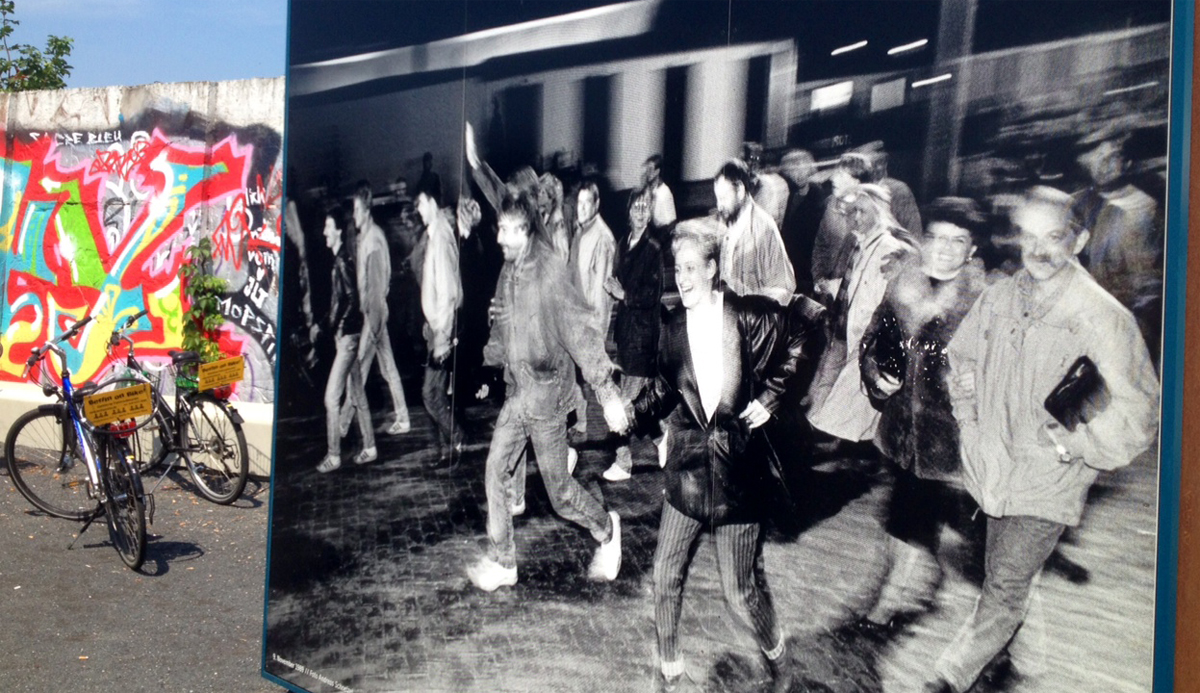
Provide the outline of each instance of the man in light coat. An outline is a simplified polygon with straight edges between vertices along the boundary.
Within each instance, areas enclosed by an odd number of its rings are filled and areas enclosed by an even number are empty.
[[[794,272],[775,221],[751,196],[751,172],[744,162],[735,159],[723,165],[714,178],[717,219],[721,226],[720,257],[720,278],[729,290],[740,296],[751,295],[765,296],[781,306],[788,306],[796,287]]]
[[[455,428],[448,393],[452,363],[451,357],[455,343],[455,318],[462,301],[462,287],[459,269],[459,254],[455,231],[437,203],[440,198],[439,184],[435,179],[418,184],[415,199],[417,211],[426,225],[427,244],[420,273],[421,305],[425,320],[424,331],[428,352],[422,393],[425,407],[435,424],[438,437],[439,458],[445,456],[447,448],[456,449],[461,447],[461,430]]]
[[[974,611],[935,666],[936,678],[926,684],[926,692],[960,692],[969,689],[986,665],[1005,647],[1024,620],[1033,584],[1065,528],[1079,524],[1089,488],[1101,472],[1125,466],[1152,445],[1157,430],[1158,382],[1134,317],[1085,271],[1075,258],[1087,244],[1090,235],[1070,218],[1071,197],[1061,191],[1039,187],[1030,191],[1012,216],[1019,233],[1023,269],[987,288],[964,319],[948,347],[951,401],[961,432],[963,483],[987,516],[984,584]],[[1089,412],[1071,431],[1048,412],[1044,403],[1081,356],[1093,361],[1108,396],[1087,399],[1092,406],[1072,405],[1073,410]]]

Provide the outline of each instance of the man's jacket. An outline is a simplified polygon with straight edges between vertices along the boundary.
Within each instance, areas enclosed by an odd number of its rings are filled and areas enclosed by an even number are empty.
[[[504,406],[529,419],[563,419],[574,405],[575,365],[579,367],[585,379],[594,388],[601,403],[616,397],[617,393],[611,379],[613,364],[605,353],[604,336],[599,333],[592,313],[569,274],[566,262],[546,241],[533,237],[524,258],[505,263],[501,271],[494,301],[495,318],[484,354],[484,365],[504,367],[510,388]]]
[[[1079,523],[1089,487],[1101,471],[1125,466],[1152,444],[1158,427],[1159,387],[1146,347],[1131,313],[1100,287],[1082,267],[1074,263],[1050,280],[1056,283],[1043,305],[1021,298],[1034,282],[1024,270],[985,289],[948,345],[952,405],[961,430],[963,483],[986,514],[993,516],[1030,515],[1073,526]],[[1039,430],[1052,419],[1043,404],[1077,359],[1085,354],[1095,363],[1112,399],[1104,410],[1070,434],[1060,427],[1059,442],[1069,453],[1072,461],[1062,462],[1056,446]]]

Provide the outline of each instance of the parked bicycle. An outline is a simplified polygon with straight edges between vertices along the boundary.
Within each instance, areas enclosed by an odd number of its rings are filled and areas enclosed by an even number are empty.
[[[59,400],[55,403],[45,404],[20,416],[9,429],[4,448],[7,467],[14,486],[32,505],[53,516],[84,522],[80,537],[101,514],[105,517],[112,543],[124,563],[136,571],[144,561],[146,545],[147,499],[128,444],[128,436],[139,424],[133,419],[117,425],[92,426],[80,412],[85,398],[96,393],[114,392],[136,383],[127,379],[110,379],[98,384],[89,383],[76,387],[72,382],[65,352],[61,344],[76,336],[91,320],[89,316],[71,326],[67,331],[36,348],[27,360],[24,376],[41,385],[44,393]],[[61,366],[61,386],[43,378],[46,367],[37,368],[49,352],[57,355]]]
[[[162,471],[150,491],[155,491],[178,461],[184,463],[198,492],[210,501],[220,504],[230,504],[240,497],[246,484],[249,471],[248,449],[239,412],[228,401],[209,392],[198,392],[195,377],[186,372],[200,363],[200,357],[193,351],[170,351],[175,384],[174,405],[162,394],[163,378],[137,359],[134,342],[127,334],[148,312],[144,310],[118,324],[109,338],[110,353],[124,341],[128,347],[125,363],[129,376],[143,379],[154,386],[155,410],[153,421],[131,439],[132,452],[143,476],[158,469]],[[173,464],[167,463],[173,454]]]

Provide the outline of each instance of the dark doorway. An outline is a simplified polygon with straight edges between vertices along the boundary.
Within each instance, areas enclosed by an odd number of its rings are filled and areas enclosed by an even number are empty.
[[[599,171],[606,171],[608,166],[608,155],[610,142],[612,77],[606,75],[585,78],[584,85],[583,147],[583,162],[594,164]]]

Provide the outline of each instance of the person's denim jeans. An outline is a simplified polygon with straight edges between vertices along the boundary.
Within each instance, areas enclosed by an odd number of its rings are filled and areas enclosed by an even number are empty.
[[[486,463],[485,486],[488,508],[487,530],[490,541],[489,558],[508,568],[516,565],[513,523],[509,502],[510,481],[528,441],[532,442],[538,468],[555,512],[565,519],[576,523],[588,530],[597,541],[603,543],[611,537],[610,520],[603,504],[586,490],[566,471],[567,448],[566,429],[560,417],[541,420],[524,420],[506,404],[498,416]]]
[[[356,418],[363,440],[364,447],[374,447],[375,439],[360,372],[357,366],[358,334],[346,335],[339,334],[335,339],[336,352],[326,385],[324,400],[327,422],[327,455],[332,456],[339,456],[341,438],[339,420],[339,411],[343,394],[348,394],[347,398],[356,411]]]
[[[385,316],[381,321],[376,319],[377,327],[372,340],[360,348],[358,361],[362,382],[365,384],[373,362],[378,361],[380,370],[387,383],[393,404],[395,421],[409,423],[410,419],[399,370],[396,365]],[[341,417],[342,425],[346,426],[355,414],[354,410],[355,404],[352,402],[342,410]],[[367,321],[372,317],[364,316]]]
[[[1056,546],[1065,525],[1040,518],[1027,516],[1011,516],[998,518],[988,517],[985,556],[985,577],[982,590],[973,612],[935,666],[935,671],[957,691],[966,691],[991,661],[1012,639],[1025,618],[1034,581]]]

